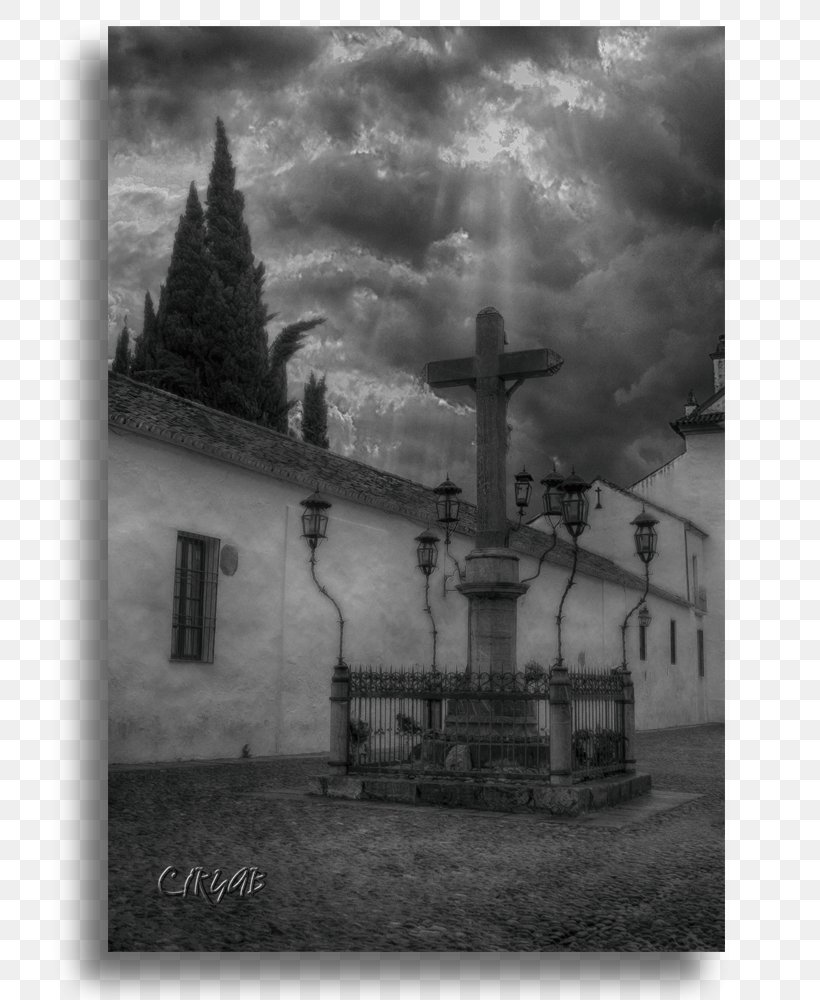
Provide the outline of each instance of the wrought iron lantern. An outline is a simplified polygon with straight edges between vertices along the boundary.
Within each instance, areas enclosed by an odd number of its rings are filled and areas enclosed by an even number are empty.
[[[645,603],[643,603],[638,612],[638,622],[640,627],[647,628],[651,623],[652,617]]]
[[[445,529],[445,541],[448,545],[452,533],[455,529],[459,519],[461,501],[457,498],[463,491],[448,478],[432,491],[436,495],[437,521]]]
[[[515,501],[516,505],[519,509],[519,515],[523,516],[524,510],[528,507],[532,489],[533,477],[527,472],[524,466],[521,472],[515,475]]]
[[[563,516],[562,504],[564,495],[561,486],[564,478],[554,468],[539,482],[546,488],[543,497],[543,509],[546,517],[553,528],[557,528]]]
[[[437,564],[438,551],[437,546],[440,538],[428,529],[423,532],[415,539],[418,543],[417,548],[417,557],[419,569],[424,573],[425,577],[429,577],[435,569]]]
[[[302,525],[302,535],[307,541],[310,548],[310,567],[313,580],[321,594],[325,596],[333,605],[338,615],[339,633],[339,652],[337,664],[337,670],[347,670],[343,655],[344,629],[345,621],[338,603],[316,577],[316,548],[326,536],[328,518],[326,511],[333,505],[320,494],[317,486],[316,491],[300,503],[305,509],[301,517]]]
[[[657,534],[655,530],[658,520],[646,513],[645,507],[631,523],[635,528],[635,540],[636,552],[640,559],[648,566],[656,554],[657,548]]]
[[[573,467],[571,476],[564,480],[560,487],[563,492],[562,505],[563,521],[569,533],[574,540],[580,537],[587,525],[587,519],[589,503],[585,494],[589,490],[590,485],[577,476]]]
[[[305,508],[301,517],[302,525],[302,535],[307,541],[313,552],[321,541],[326,538],[326,533],[328,518],[326,512],[332,505],[319,493],[318,489],[299,504]]]

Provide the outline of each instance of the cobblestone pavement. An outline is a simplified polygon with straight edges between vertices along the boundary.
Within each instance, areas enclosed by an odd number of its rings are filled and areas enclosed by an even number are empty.
[[[304,794],[308,775],[324,772],[324,757],[251,760],[232,763],[112,768],[109,785],[109,950],[114,951],[504,951],[723,951],[724,940],[724,730],[720,725],[637,735],[638,770],[651,773],[654,789],[693,793],[699,797],[633,822],[609,826],[530,813],[509,814],[322,799]],[[177,867],[180,877],[166,886],[177,889],[192,867],[230,874],[247,865],[266,873],[265,886],[251,896],[225,895],[221,901],[160,894],[157,880],[167,866]]]

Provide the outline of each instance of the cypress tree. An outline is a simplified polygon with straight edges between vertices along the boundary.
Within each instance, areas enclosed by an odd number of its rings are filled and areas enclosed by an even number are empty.
[[[266,326],[268,317],[262,294],[264,279],[264,263],[255,263],[248,228],[243,218],[244,196],[235,188],[235,172],[223,123],[219,117],[216,122],[216,138],[207,194],[205,239],[212,271],[207,297],[207,322],[209,327],[211,360],[206,376],[206,403],[252,420],[259,420],[264,412],[263,392],[268,356]]]
[[[327,434],[327,428],[328,412],[326,400],[326,383],[324,375],[320,381],[316,380],[315,373],[311,370],[309,379],[304,388],[302,427],[302,436],[304,441],[326,449],[330,448]]]
[[[129,338],[130,336],[126,317],[123,328],[118,337],[111,372],[127,375],[130,369],[131,357]]]
[[[191,182],[184,214],[180,217],[165,285],[161,294],[155,325],[156,375],[151,381],[172,392],[206,402],[202,397],[202,385],[206,381],[205,370],[208,366],[205,298],[211,275],[205,240],[205,219],[195,184]]]
[[[287,414],[294,403],[287,399],[286,361],[302,346],[302,335],[324,321],[323,317],[301,320],[284,328],[269,349],[266,327],[275,314],[268,314],[263,298],[265,275],[264,263],[255,262],[248,228],[244,221],[244,196],[235,188],[235,174],[224,124],[217,118],[215,147],[204,212],[193,181],[176,233],[166,283],[162,286],[155,318],[150,296],[146,296],[146,315],[134,373],[144,381],[222,410],[287,432]]]
[[[144,303],[143,324],[142,333],[136,338],[133,356],[131,363],[131,376],[138,380],[145,381],[150,377],[150,373],[156,368],[157,345],[156,340],[156,315],[150,292],[146,292]]]

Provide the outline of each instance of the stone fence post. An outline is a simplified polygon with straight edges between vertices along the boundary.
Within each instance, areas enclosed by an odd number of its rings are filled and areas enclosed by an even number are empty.
[[[550,785],[572,785],[572,715],[570,678],[567,669],[562,665],[556,665],[551,668],[549,690],[549,708],[550,730],[549,740],[550,752]]]
[[[624,769],[625,773],[632,774],[636,772],[635,744],[634,686],[630,671],[625,671],[621,673],[622,679],[622,690],[623,732],[625,744],[625,750]]]
[[[334,669],[331,683],[330,706],[330,749],[328,765],[334,775],[347,775],[349,765],[350,683],[350,669],[340,658]]]

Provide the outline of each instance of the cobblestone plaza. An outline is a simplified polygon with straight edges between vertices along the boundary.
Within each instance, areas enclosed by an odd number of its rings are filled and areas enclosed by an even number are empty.
[[[109,789],[109,947],[110,951],[461,952],[639,951],[684,952],[724,950],[724,729],[720,725],[637,734],[638,769],[652,775],[653,792],[642,802],[569,820],[531,813],[503,813],[331,800],[307,795],[308,777],[324,770],[323,756],[112,768]],[[224,877],[255,866],[265,879],[253,894],[229,893],[219,901],[191,892],[187,896],[161,893],[157,881],[168,866],[180,875],[163,886],[179,890],[191,869],[221,870]]]

